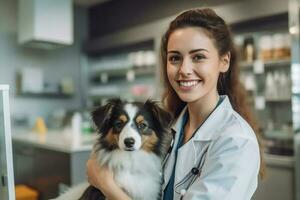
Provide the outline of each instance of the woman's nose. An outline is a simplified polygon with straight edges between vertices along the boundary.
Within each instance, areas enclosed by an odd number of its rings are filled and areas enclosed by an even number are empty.
[[[179,73],[183,75],[191,75],[193,70],[192,66],[193,67],[191,62],[187,59],[184,59],[179,69]]]

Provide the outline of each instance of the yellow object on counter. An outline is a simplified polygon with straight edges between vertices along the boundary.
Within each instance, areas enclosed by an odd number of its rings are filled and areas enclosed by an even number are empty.
[[[35,190],[25,185],[18,185],[15,187],[16,199],[17,200],[38,200],[38,192]]]
[[[40,134],[45,134],[47,132],[47,128],[44,120],[42,117],[38,117],[36,120],[35,124],[34,131]]]

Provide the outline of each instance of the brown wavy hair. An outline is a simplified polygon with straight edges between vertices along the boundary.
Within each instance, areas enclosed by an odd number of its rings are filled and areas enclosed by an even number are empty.
[[[233,41],[231,32],[228,26],[223,19],[216,14],[212,9],[206,8],[201,9],[197,8],[183,12],[179,15],[170,23],[168,28],[162,38],[160,53],[162,68],[162,72],[165,89],[162,99],[166,108],[172,113],[175,118],[177,118],[184,107],[187,104],[180,99],[172,87],[167,76],[167,49],[169,37],[175,30],[187,27],[198,27],[203,28],[211,39],[213,40],[214,44],[218,51],[219,56],[222,56],[229,52],[230,54],[230,65],[228,71],[220,74],[218,79],[217,88],[219,95],[227,95],[235,111],[239,113],[250,125],[256,134],[259,143],[261,163],[260,168],[260,176],[263,178],[265,166],[262,157],[262,146],[260,140],[258,126],[257,122],[247,102],[247,95],[245,90],[239,79],[239,70],[236,50]]]

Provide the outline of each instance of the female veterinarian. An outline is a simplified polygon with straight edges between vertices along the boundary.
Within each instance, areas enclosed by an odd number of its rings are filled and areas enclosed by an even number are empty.
[[[165,90],[163,101],[170,112],[175,116],[176,120],[172,127],[174,138],[173,148],[168,155],[164,167],[163,200],[250,200],[257,187],[258,175],[262,172],[259,141],[255,133],[256,126],[247,106],[244,90],[239,81],[236,55],[231,34],[225,22],[212,9],[192,9],[182,13],[172,21],[162,39],[161,52]],[[101,189],[110,200],[122,200],[131,199],[114,183],[112,173],[105,167],[99,169],[95,160],[90,159],[87,164],[87,173],[91,184]]]

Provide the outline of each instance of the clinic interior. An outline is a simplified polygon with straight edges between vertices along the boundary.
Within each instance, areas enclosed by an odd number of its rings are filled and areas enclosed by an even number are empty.
[[[180,11],[195,7],[212,7],[230,26],[238,52],[240,79],[247,92],[247,101],[259,124],[259,130],[264,148],[263,153],[267,171],[265,179],[260,181],[253,200],[300,200],[300,168],[299,161],[300,103],[300,78],[299,5],[298,0],[176,0],[169,1],[159,0],[68,0],[56,1],[56,7],[44,4],[37,0],[31,0],[24,4],[24,0],[0,0],[0,85],[9,85],[9,94],[14,182],[16,199],[41,200],[52,198],[70,186],[85,181],[85,164],[89,156],[96,135],[90,119],[90,111],[97,105],[103,104],[107,99],[115,97],[131,100],[144,100],[150,98],[160,100],[163,90],[160,73],[159,53],[161,38],[168,24]],[[44,41],[39,39],[33,28],[44,36]],[[0,130],[4,121],[1,115],[0,120]],[[0,111],[5,110],[0,103]],[[25,14],[31,11],[31,17]],[[80,140],[79,145],[73,145]],[[35,10],[29,6],[36,6]]]

